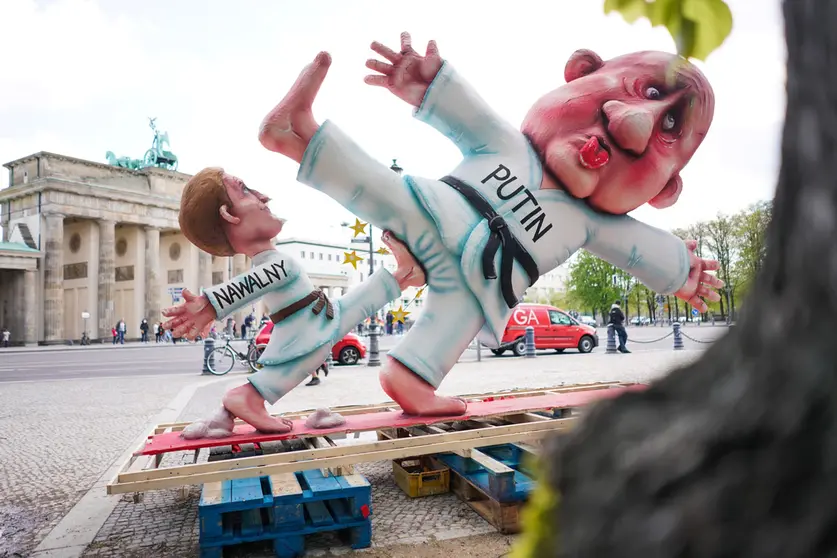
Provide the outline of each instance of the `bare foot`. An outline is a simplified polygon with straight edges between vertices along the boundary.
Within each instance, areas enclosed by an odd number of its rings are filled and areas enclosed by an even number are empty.
[[[383,231],[382,240],[387,247],[394,256],[397,264],[397,268],[393,275],[401,288],[403,290],[409,287],[420,287],[426,283],[426,275],[421,265],[410,251],[405,244],[400,241],[391,231]]]
[[[243,385],[232,389],[226,393],[223,399],[223,404],[226,410],[252,426],[257,430],[264,433],[283,433],[290,432],[293,425],[291,421],[270,416],[265,407],[265,400],[249,382]]]
[[[427,416],[458,416],[464,414],[468,406],[464,399],[437,395],[433,387],[398,361],[390,358],[379,374],[382,388],[395,402],[399,404],[405,414]]]
[[[214,438],[221,438],[231,436],[233,432],[234,422],[234,417],[227,409],[221,407],[207,419],[201,419],[190,424],[181,433],[181,437],[185,439]]]
[[[313,115],[312,108],[313,102],[326,75],[331,62],[330,54],[321,51],[315,58],[313,62],[305,67],[289,91],[276,107],[269,112],[260,125],[259,141],[268,150],[282,154],[300,163],[309,142],[319,127]]]
[[[306,419],[305,426],[309,428],[313,428],[317,429],[324,428],[331,428],[343,425],[346,421],[344,417],[338,413],[333,412],[327,408],[318,409]]]

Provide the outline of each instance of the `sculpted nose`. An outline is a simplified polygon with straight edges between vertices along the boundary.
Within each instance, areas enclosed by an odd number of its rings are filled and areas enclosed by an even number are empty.
[[[654,126],[654,116],[649,110],[637,105],[630,105],[617,101],[607,101],[602,107],[608,121],[608,132],[622,149],[641,155],[645,150],[651,137]]]

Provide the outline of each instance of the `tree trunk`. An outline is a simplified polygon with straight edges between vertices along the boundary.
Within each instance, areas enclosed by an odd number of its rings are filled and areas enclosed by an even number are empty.
[[[837,115],[837,3],[827,0],[786,0],[783,5],[788,49],[787,110],[782,142],[782,163],[768,238],[768,254],[738,325],[712,347],[696,362],[673,372],[644,391],[598,404],[572,432],[554,441],[547,455],[551,483],[561,496],[553,518],[561,539],[553,555],[579,557],[719,557],[798,558],[836,554],[837,497],[837,347],[832,329],[817,318],[837,313]]]

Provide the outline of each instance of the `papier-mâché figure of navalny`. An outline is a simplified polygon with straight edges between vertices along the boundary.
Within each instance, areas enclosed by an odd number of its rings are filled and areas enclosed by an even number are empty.
[[[632,219],[625,214],[647,202],[658,208],[674,204],[683,188],[680,173],[706,135],[714,112],[714,96],[708,81],[696,67],[673,55],[659,52],[635,53],[605,61],[590,51],[576,51],[564,67],[565,84],[536,101],[519,130],[502,120],[440,55],[431,40],[424,57],[414,51],[405,32],[399,53],[375,42],[371,48],[388,61],[370,60],[366,66],[379,73],[366,79],[369,84],[384,87],[415,108],[415,116],[438,130],[458,146],[464,159],[450,174],[440,179],[396,175],[369,156],[331,121],[317,124],[311,107],[332,60],[326,52],[318,54],[278,105],[263,119],[259,139],[265,147],[300,162],[298,180],[329,195],[357,216],[394,233],[405,242],[427,272],[428,294],[421,316],[390,356],[380,375],[382,387],[408,414],[457,415],[465,411],[464,400],[436,395],[435,391],[475,335],[489,347],[498,347],[512,307],[538,278],[583,248],[628,271],[655,292],[674,295],[705,311],[704,298],[717,301],[720,281],[706,271],[717,269],[718,262],[700,259],[694,252],[697,244]]]
[[[360,322],[400,295],[404,288],[425,284],[425,274],[404,245],[388,231],[384,231],[383,240],[395,257],[398,266],[394,273],[381,269],[343,296],[332,301],[312,283],[298,261],[274,247],[273,240],[281,231],[284,221],[273,215],[267,205],[268,198],[219,168],[208,168],[197,173],[186,185],[182,194],[179,220],[182,233],[200,249],[217,256],[244,254],[252,258],[253,268],[225,283],[205,288],[200,297],[184,289],[184,304],[163,311],[169,319],[163,327],[171,328],[176,337],[206,336],[213,322],[221,319],[263,297],[275,325],[270,340],[259,361],[264,367],[249,377],[248,382],[227,392],[223,399],[223,406],[211,418],[195,422],[182,433],[187,438],[228,436],[232,433],[234,417],[238,417],[261,432],[280,433],[291,430],[291,422],[269,415],[264,402],[273,404],[299,384],[325,361],[333,345]]]

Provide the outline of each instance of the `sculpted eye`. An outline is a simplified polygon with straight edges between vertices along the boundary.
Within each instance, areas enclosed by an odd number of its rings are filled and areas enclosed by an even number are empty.
[[[662,129],[665,131],[670,131],[675,128],[676,124],[676,120],[673,114],[669,112],[664,115],[662,122]]]
[[[645,95],[647,99],[655,100],[661,98],[661,93],[657,88],[653,87],[648,87],[645,91]]]

